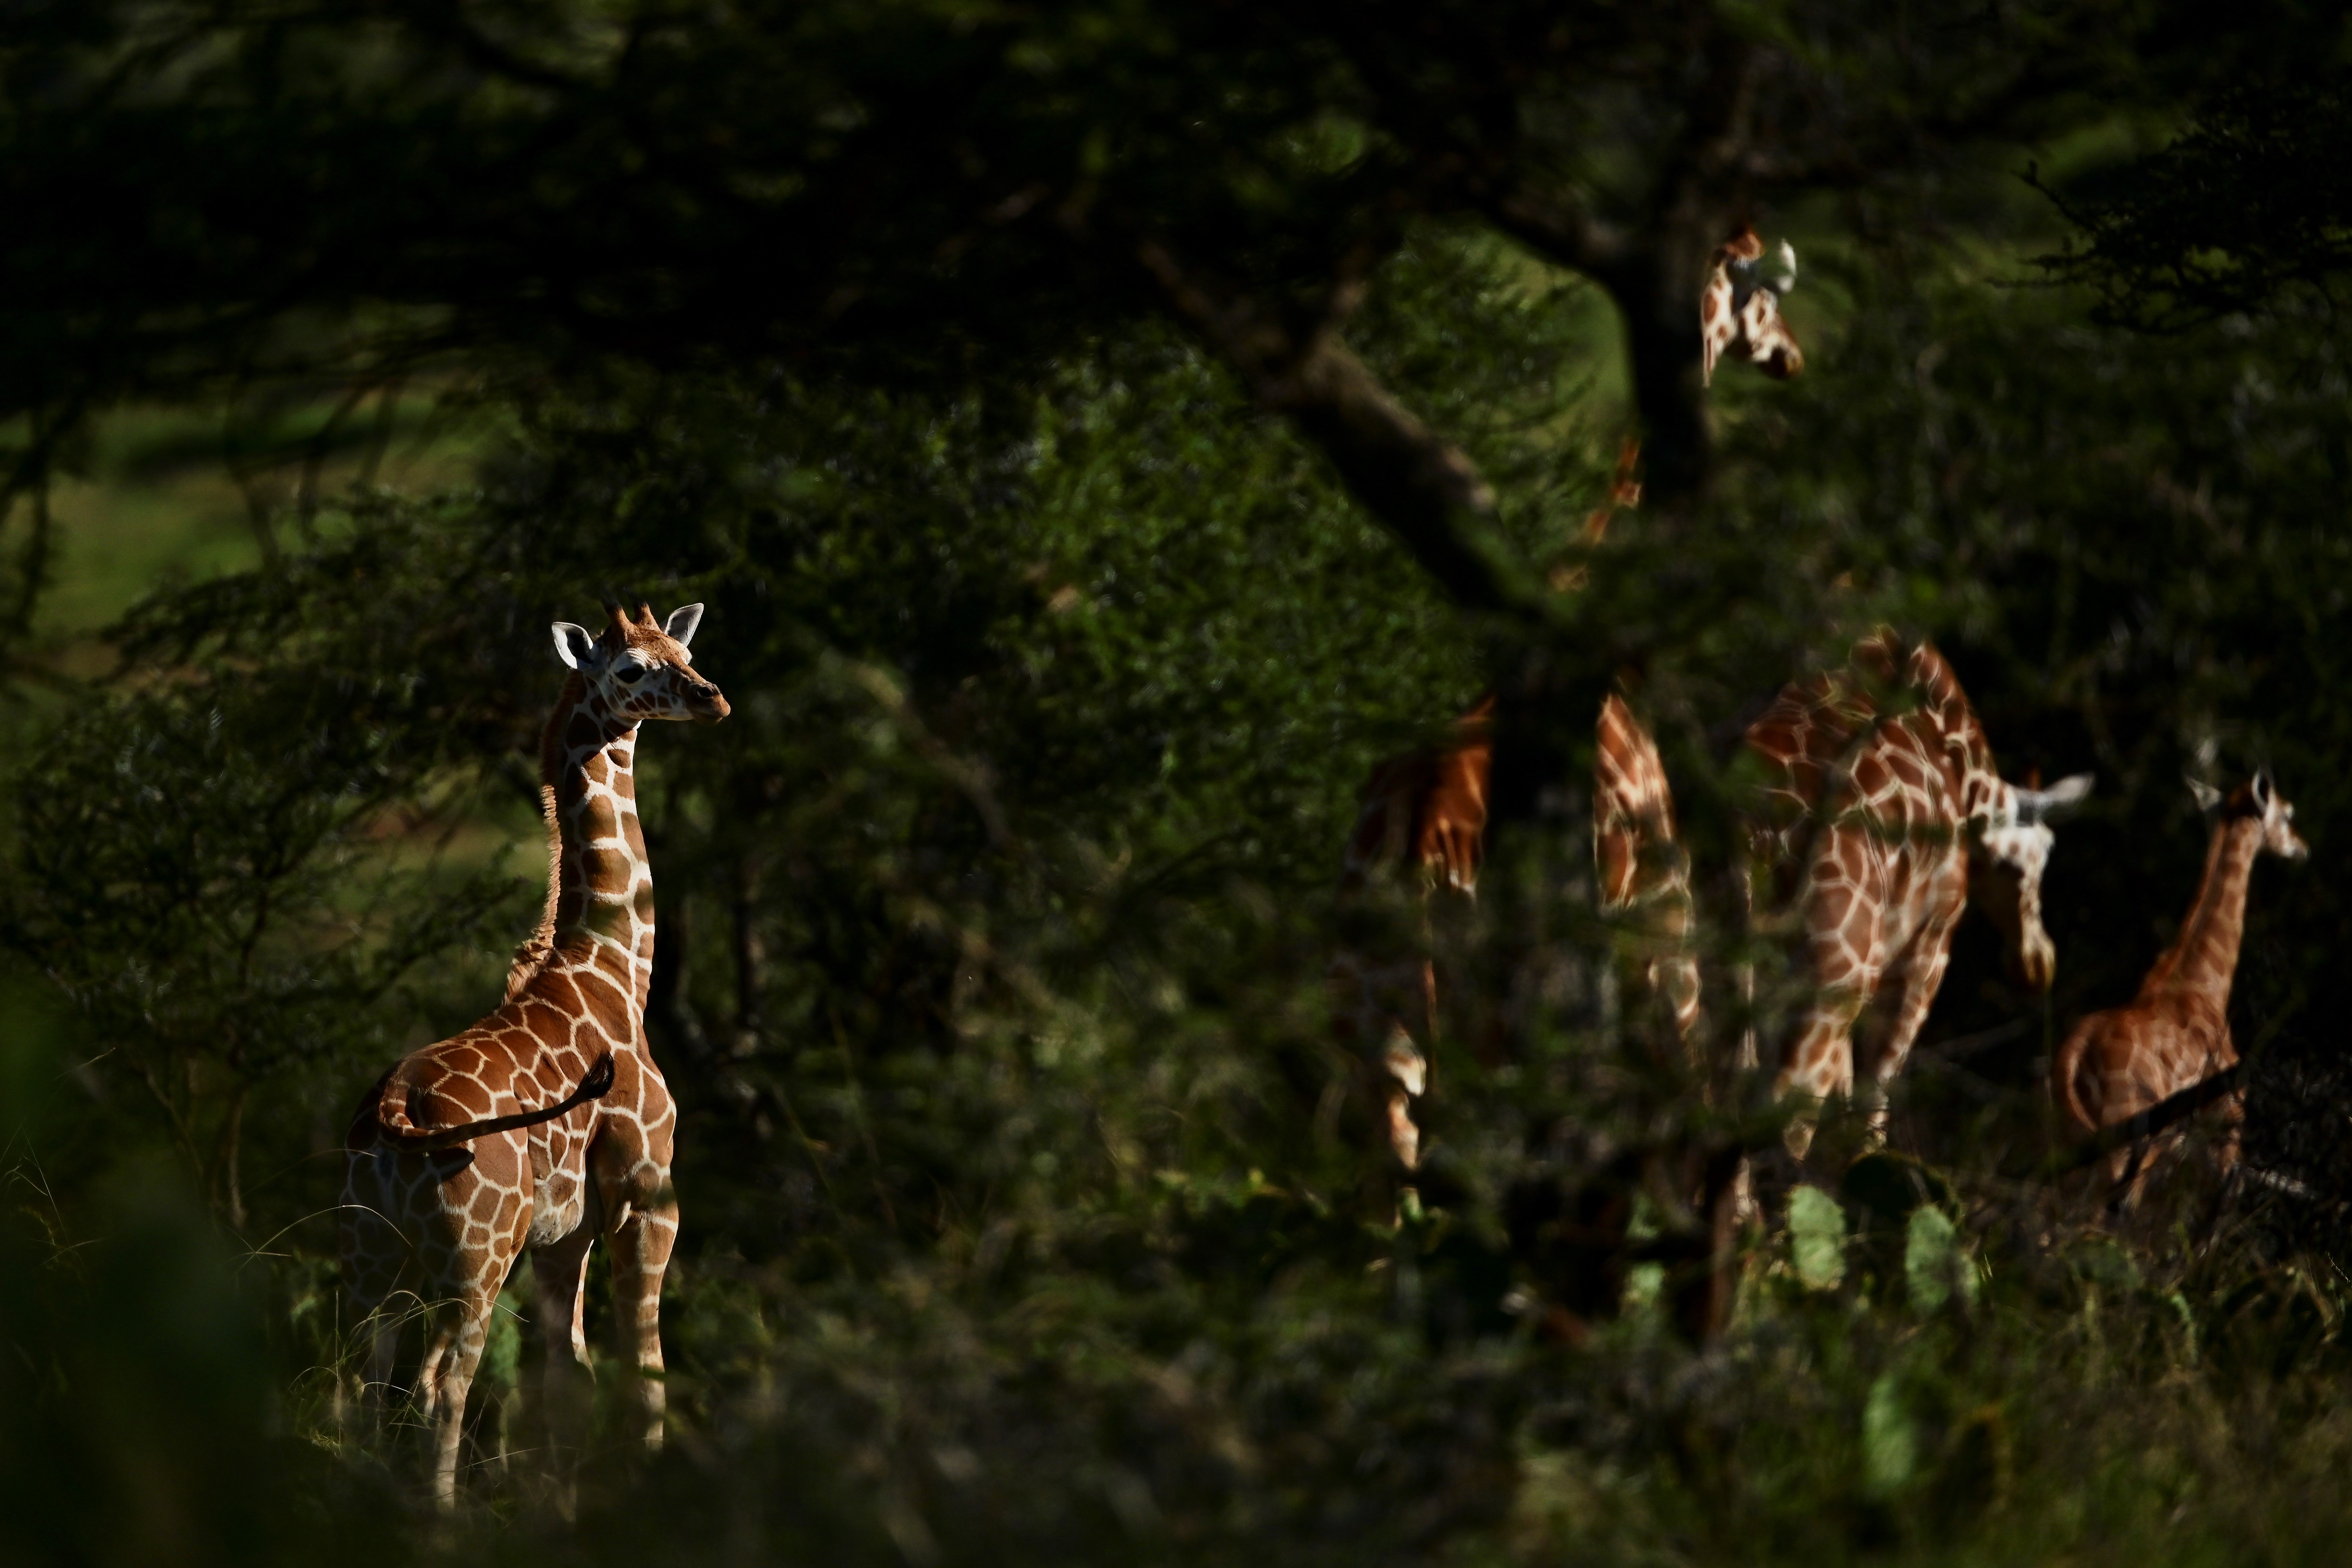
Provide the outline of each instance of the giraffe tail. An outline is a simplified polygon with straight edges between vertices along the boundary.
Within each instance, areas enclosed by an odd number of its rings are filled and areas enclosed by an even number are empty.
[[[439,1150],[482,1137],[536,1125],[561,1117],[583,1103],[601,1099],[612,1089],[615,1074],[614,1057],[609,1050],[601,1054],[571,1093],[551,1106],[437,1129],[419,1129],[409,1121],[405,1107],[387,1093],[378,1102],[376,1117],[378,1134],[387,1142],[404,1152],[424,1152]]]

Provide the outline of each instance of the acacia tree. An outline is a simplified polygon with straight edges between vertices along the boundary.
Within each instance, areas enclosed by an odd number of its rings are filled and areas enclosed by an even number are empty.
[[[2166,146],[2124,171],[2102,199],[2061,200],[2080,228],[2066,249],[2043,262],[2054,275],[2097,288],[2109,318],[2144,328],[2170,331],[2271,304],[2282,295],[2328,291],[2352,266],[2352,189],[2343,174],[2352,149],[2352,100],[2336,76],[2239,83],[2200,106],[2194,122]]]
[[[1144,310],[1174,316],[1326,454],[1352,493],[1464,607],[1540,618],[1539,597],[1488,526],[1497,498],[1454,440],[1419,419],[1349,348],[1348,321],[1411,222],[1433,216],[1486,225],[1603,287],[1622,320],[1657,509],[1702,492],[1710,468],[1692,306],[1707,251],[1727,227],[1829,191],[1857,196],[1916,188],[1979,148],[2043,137],[2172,84],[2145,58],[2217,70],[2263,38],[2238,16],[2223,48],[2209,8],[2054,1],[1988,14],[1958,3],[1889,12],[1831,0],[1775,5],[1293,4],[753,5],[716,11],[558,0],[389,0],[338,9],[128,1],[20,12],[6,55],[1,186],[19,226],[6,258],[0,411],[29,416],[17,454],[20,486],[55,462],[81,417],[108,403],[323,363],[365,385],[437,353],[621,353],[665,364],[790,356],[877,377],[951,375],[972,357],[1050,349],[1088,325]]]
[[[189,399],[321,375],[347,389],[322,439],[425,367],[577,379],[618,363],[722,371],[782,363],[819,382],[885,388],[963,384],[1150,317],[1172,321],[1321,455],[1350,496],[1486,636],[1498,709],[1496,827],[1539,816],[1612,674],[1691,634],[1737,593],[1737,557],[1700,525],[1716,458],[1700,391],[1695,302],[1707,251],[1729,227],[1838,198],[1865,239],[1971,159],[2177,92],[2263,39],[2234,16],[2227,48],[2200,7],[2055,0],[1988,16],[1956,1],[1893,14],[1844,0],[1564,6],[1535,0],[1278,4],[757,4],[719,10],[575,0],[383,0],[345,8],[129,0],[22,12],[0,57],[0,190],[20,224],[0,272],[0,415],[16,416],[13,492],[31,497],[18,586],[36,592],[48,540],[43,489],[94,413],[127,397]],[[1664,589],[1635,584],[1630,560],[1565,609],[1510,542],[1518,515],[1546,502],[1497,483],[1465,439],[1358,352],[1391,264],[1419,226],[1484,229],[1599,286],[1616,310],[1645,452],[1651,527],[1682,554]]]

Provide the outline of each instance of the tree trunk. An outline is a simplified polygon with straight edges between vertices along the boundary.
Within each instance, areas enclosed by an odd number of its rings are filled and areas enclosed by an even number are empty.
[[[1704,259],[1719,237],[1704,241],[1678,226],[1656,242],[1643,266],[1626,268],[1608,284],[1625,330],[1628,359],[1643,443],[1643,510],[1648,515],[1672,521],[1706,495],[1711,485],[1715,455],[1701,380],[1702,342],[1696,317]],[[1685,260],[1681,252],[1696,249],[1696,258]]]

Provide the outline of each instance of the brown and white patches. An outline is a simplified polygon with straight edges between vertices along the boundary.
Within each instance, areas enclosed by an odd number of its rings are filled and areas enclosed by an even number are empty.
[[[677,1111],[642,1035],[655,933],[650,864],[637,815],[632,770],[637,724],[646,719],[717,721],[729,711],[719,689],[688,668],[700,606],[688,606],[659,624],[645,605],[634,618],[614,605],[602,637],[563,623],[554,628],[558,655],[572,671],[542,736],[541,762],[551,835],[551,900],[540,931],[520,953],[503,1005],[471,1029],[404,1058],[365,1100],[347,1139],[341,1252],[347,1300],[371,1334],[371,1381],[381,1390],[392,1374],[403,1300],[422,1310],[428,1334],[416,1394],[436,1426],[435,1493],[451,1502],[464,1411],[495,1300],[524,1247],[536,1254],[540,1315],[556,1344],[569,1317],[571,1357],[550,1355],[551,1386],[586,1357],[580,1332],[582,1274],[593,1242],[607,1242],[625,1356],[635,1370],[646,1441],[659,1441],[663,1405],[657,1298],[677,1228],[669,1173]],[[555,1117],[425,1154],[401,1150],[388,1135],[398,1120],[446,1129],[547,1108],[609,1057],[611,1088]]]
[[[1391,1152],[1406,1172],[1418,1167],[1422,1142],[1414,1108],[1430,1088],[1430,1054],[1438,1023],[1432,913],[1435,900],[1474,900],[1483,854],[1493,752],[1493,699],[1489,696],[1456,722],[1449,742],[1402,753],[1377,765],[1362,795],[1359,816],[1349,840],[1339,887],[1342,908],[1357,905],[1381,888],[1415,901],[1414,942],[1409,951],[1376,955],[1342,948],[1328,969],[1335,1037],[1366,1068]],[[1656,745],[1621,696],[1605,700],[1596,728],[1594,847],[1604,910],[1620,916],[1647,984],[1668,1001],[1683,1040],[1694,1041],[1699,1020],[1699,973],[1690,948],[1692,912],[1687,861],[1677,838],[1671,792]],[[1631,447],[1620,466],[1618,495],[1639,494],[1630,479]]]
[[[1408,1173],[1419,1167],[1422,1142],[1412,1106],[1429,1090],[1429,1049],[1436,1027],[1435,983],[1428,907],[1431,896],[1474,900],[1482,857],[1491,767],[1493,700],[1489,697],[1457,721],[1448,743],[1412,750],[1377,764],[1362,794],[1359,816],[1347,845],[1339,887],[1342,907],[1360,905],[1378,890],[1404,897],[1415,904],[1416,939],[1404,953],[1368,954],[1344,949],[1335,953],[1327,975],[1333,1000],[1333,1036],[1366,1073],[1383,1137],[1400,1166]]]
[[[1613,693],[1604,700],[1597,725],[1593,820],[1595,861],[1602,910],[1623,917],[1637,962],[1652,993],[1665,997],[1685,1045],[1695,1047],[1699,1022],[1699,974],[1691,943],[1694,914],[1687,858],[1679,842],[1670,786],[1655,742],[1622,697]]]
[[[2040,917],[2040,886],[2052,842],[2049,822],[2088,793],[2087,774],[2046,791],[2023,790],[1999,778],[1984,732],[1948,663],[1927,644],[1907,649],[1885,628],[1856,644],[1847,670],[1790,685],[1748,731],[1748,744],[1772,769],[1751,834],[1750,905],[1768,930],[1784,909],[1793,914],[1799,971],[1812,996],[1776,1068],[1775,1094],[1814,1100],[1852,1095],[1858,1076],[1867,1076],[1872,1136],[1884,1136],[1886,1089],[1904,1065],[1948,966],[1952,932],[1974,887],[2002,930],[2013,967],[2032,984],[2047,985],[2055,958]],[[1874,1004],[1882,1021],[1864,1062],[1856,1063],[1855,1025]],[[1809,1114],[1790,1124],[1790,1146],[1801,1156],[1811,1141]]]
[[[2253,861],[2264,852],[2292,860],[2305,858],[2308,849],[2293,826],[2294,809],[2263,772],[2224,800],[2208,786],[2192,784],[2205,808],[2222,807],[2211,830],[2200,884],[2177,939],[2155,962],[2130,1005],[2089,1015],[2078,1023],[2052,1060],[2052,1093],[2069,1136],[2084,1139],[2130,1118],[2238,1062],[2228,1016]],[[2161,1134],[2161,1147],[2146,1152],[2119,1148],[2105,1161],[2105,1184],[2124,1206],[2137,1205],[2153,1169],[2179,1148],[2186,1128]],[[2233,1092],[2221,1100],[2225,1130],[2215,1153],[2224,1171],[2235,1163],[2243,1097]]]
[[[1784,240],[1778,248],[1778,269],[1768,275],[1759,265],[1765,254],[1763,243],[1751,227],[1744,226],[1712,253],[1708,276],[1700,298],[1703,383],[1710,385],[1717,363],[1728,353],[1743,356],[1774,379],[1786,379],[1801,373],[1803,354],[1780,312],[1780,300],[1793,289],[1796,274],[1794,248]]]

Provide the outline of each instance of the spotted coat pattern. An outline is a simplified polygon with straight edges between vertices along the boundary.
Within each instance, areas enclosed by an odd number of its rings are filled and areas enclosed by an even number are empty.
[[[1407,1172],[1420,1164],[1420,1133],[1412,1108],[1429,1088],[1426,1047],[1435,1038],[1436,993],[1428,905],[1433,898],[1473,899],[1481,861],[1491,767],[1493,699],[1487,698],[1457,721],[1448,742],[1406,752],[1378,763],[1361,795],[1359,816],[1346,845],[1339,887],[1341,909],[1360,905],[1403,872],[1411,883],[1405,891],[1418,900],[1418,941],[1406,953],[1370,953],[1345,945],[1329,965],[1336,1039],[1371,1073],[1378,1111],[1391,1152]]]
[[[1711,254],[1709,274],[1700,298],[1703,382],[1710,385],[1716,363],[1727,353],[1745,357],[1775,380],[1797,375],[1804,366],[1802,353],[1780,312],[1779,300],[1793,287],[1795,273],[1794,252],[1784,241],[1780,248],[1781,272],[1767,278],[1759,268],[1764,254],[1762,240],[1745,226]]]
[[[1769,781],[1753,828],[1752,905],[1764,930],[1787,930],[1797,944],[1797,967],[1811,1000],[1777,1066],[1774,1092],[1816,1100],[1851,1095],[1857,1074],[1853,1033],[1867,1005],[1880,1013],[1866,1071],[1874,1135],[1884,1135],[1886,1089],[1901,1070],[1949,963],[1952,932],[1972,892],[1971,859],[1980,864],[1972,889],[2006,936],[2013,968],[2037,989],[2048,986],[2055,956],[2040,918],[2040,887],[2053,837],[2037,813],[2046,802],[2080,799],[2090,781],[2075,778],[2046,794],[2021,790],[1998,777],[1988,740],[1951,668],[1931,646],[1906,647],[1885,629],[1856,644],[1849,668],[1789,686],[1748,731],[1748,745],[1768,763]],[[1791,1125],[1790,1144],[1801,1154],[1811,1137],[1809,1116]]]
[[[1429,1088],[1427,1046],[1435,1037],[1437,994],[1428,910],[1434,900],[1474,900],[1482,855],[1492,756],[1492,699],[1458,721],[1451,743],[1404,752],[1375,768],[1347,849],[1339,890],[1343,907],[1402,874],[1414,879],[1421,910],[1420,951],[1383,961],[1344,948],[1331,963],[1337,1038],[1372,1067],[1380,1083],[1380,1108],[1391,1151],[1408,1172],[1419,1163],[1420,1134],[1412,1108]],[[1597,728],[1593,842],[1603,910],[1622,916],[1651,987],[1668,1000],[1684,1039],[1694,1039],[1699,1018],[1697,967],[1687,947],[1692,914],[1687,862],[1676,837],[1671,792],[1654,743],[1622,698],[1612,693],[1604,702]]]
[[[2294,809],[2262,773],[2231,795],[2212,829],[2200,886],[2175,942],[2158,958],[2129,1005],[2091,1014],[2078,1023],[2053,1059],[2053,1094],[2068,1133],[2082,1139],[2123,1121],[2238,1061],[2227,1016],[2253,862],[2264,851],[2294,860],[2308,851],[2293,825]],[[2187,1135],[2184,1128],[2163,1135],[2165,1147],[2152,1157],[2119,1148],[2105,1161],[2105,1184],[2126,1205],[2137,1204],[2152,1171]],[[2235,1163],[2243,1096],[2232,1093],[2221,1101],[2226,1131],[2215,1151],[2223,1170]]]
[[[729,710],[719,689],[688,668],[698,605],[657,624],[647,606],[633,620],[616,605],[601,637],[559,624],[557,650],[572,668],[543,735],[541,763],[551,843],[551,899],[540,932],[520,950],[504,1004],[469,1029],[404,1057],[367,1094],[347,1134],[341,1254],[348,1304],[372,1332],[372,1382],[388,1385],[403,1318],[422,1317],[427,1338],[415,1391],[434,1431],[436,1497],[451,1501],[465,1408],[497,1298],[523,1249],[532,1252],[539,1318],[551,1332],[550,1378],[559,1375],[556,1334],[565,1335],[571,1362],[586,1364],[582,1285],[591,1245],[607,1242],[623,1350],[636,1376],[647,1441],[659,1442],[664,1407],[657,1301],[678,1220],[669,1176],[677,1110],[642,1035],[655,936],[651,871],[635,801],[633,762],[639,723],[648,719],[716,721]],[[610,1089],[594,1092],[609,1059]]]
[[[1375,1077],[1381,1118],[1392,1153],[1408,1172],[1419,1164],[1420,1135],[1412,1107],[1430,1085],[1426,1047],[1435,1036],[1437,997],[1429,913],[1433,900],[1474,900],[1483,846],[1492,762],[1494,700],[1490,694],[1458,721],[1447,742],[1407,752],[1378,763],[1360,796],[1360,812],[1346,847],[1338,894],[1344,910],[1402,871],[1416,880],[1420,914],[1418,951],[1382,958],[1343,946],[1330,964],[1335,1037]],[[1596,737],[1595,845],[1605,909],[1616,913],[1637,909],[1650,915],[1640,930],[1651,984],[1668,995],[1686,1040],[1697,1021],[1696,963],[1675,947],[1686,942],[1691,916],[1687,867],[1675,838],[1671,792],[1654,744],[1622,699],[1612,694],[1604,703]],[[1639,442],[1622,441],[1608,498],[1587,515],[1578,542],[1586,548],[1600,545],[1616,511],[1639,505]],[[1586,580],[1580,565],[1563,563],[1549,580],[1555,592],[1573,591]]]
[[[1593,826],[1601,908],[1622,918],[1627,938],[1651,992],[1665,1000],[1675,1017],[1678,1037],[1689,1047],[1698,1038],[1700,987],[1697,963],[1692,945],[1694,910],[1688,859],[1677,835],[1672,794],[1655,742],[1621,696],[1612,692],[1604,701],[1597,727]]]

